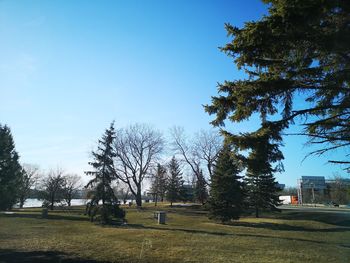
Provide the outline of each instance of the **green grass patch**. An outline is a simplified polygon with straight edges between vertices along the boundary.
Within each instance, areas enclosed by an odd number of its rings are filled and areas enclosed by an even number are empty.
[[[229,225],[224,225],[216,223],[207,219],[206,212],[202,210],[200,206],[171,208],[166,205],[155,208],[149,205],[141,210],[126,207],[128,224],[124,226],[102,226],[91,223],[85,215],[83,207],[76,207],[69,209],[50,211],[48,219],[41,219],[41,209],[33,209],[15,210],[13,214],[0,214],[0,262],[12,262],[11,259],[24,262],[90,262],[157,262],[301,262],[350,262],[350,213],[319,212],[292,210],[274,214],[263,214],[264,218],[245,217]],[[153,218],[154,210],[163,210],[167,212],[167,223],[159,226]]]

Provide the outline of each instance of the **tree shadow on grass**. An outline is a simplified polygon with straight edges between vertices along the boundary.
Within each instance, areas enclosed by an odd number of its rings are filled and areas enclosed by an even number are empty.
[[[274,218],[280,219],[295,220],[311,220],[323,223],[329,224],[340,227],[350,227],[350,213],[337,213],[333,211],[325,212],[302,211],[285,211],[285,210],[280,214],[275,216]]]
[[[0,249],[0,263],[58,263],[107,263],[107,261],[98,261],[92,260],[73,257],[65,253],[56,251],[19,251],[7,249]]]
[[[264,222],[260,223],[242,222],[234,222],[226,225],[233,226],[247,227],[254,228],[267,229],[271,230],[284,231],[292,231],[311,232],[315,232],[326,233],[350,231],[350,227],[344,227],[324,228],[311,228],[300,226],[296,226],[285,224],[281,224]]]
[[[208,214],[208,211],[204,210],[202,205],[194,204],[190,205],[173,205],[172,207],[168,206],[163,208],[162,210],[163,210],[170,214],[178,214],[188,216],[204,216]]]
[[[62,220],[81,221],[87,221],[89,220],[88,217],[80,216],[76,216],[68,214],[50,214],[50,211],[47,218],[44,219],[53,220]],[[32,213],[16,212],[12,214],[0,214],[0,217],[21,218],[28,218],[39,219],[43,219],[40,213]]]
[[[196,217],[202,217],[207,215],[209,213],[205,211],[199,211],[183,210],[178,210],[174,211],[168,210],[170,211],[165,211],[169,214],[176,214],[185,216]]]
[[[151,226],[145,226],[141,224],[128,224],[127,227],[139,229],[145,229],[165,231],[176,232],[180,232],[194,234],[200,234],[218,236],[231,236],[261,238],[275,239],[291,241],[299,241],[304,242],[321,244],[325,244],[329,245],[329,242],[322,241],[318,240],[313,240],[298,238],[278,236],[274,236],[262,234],[252,234],[232,233],[213,231],[200,230],[196,229],[176,228],[164,226],[155,227]],[[329,232],[335,232],[350,231],[350,228],[341,229],[343,228],[335,228],[333,229],[314,229],[310,231]],[[263,224],[258,228],[268,228],[274,230],[276,226],[270,226],[276,224]],[[238,226],[255,227],[258,224],[250,225],[249,223],[245,224],[245,223]],[[334,244],[339,246],[346,247],[346,245],[339,243]],[[299,229],[294,231],[305,231],[305,228],[297,228]],[[291,227],[286,225],[285,225],[284,228]]]

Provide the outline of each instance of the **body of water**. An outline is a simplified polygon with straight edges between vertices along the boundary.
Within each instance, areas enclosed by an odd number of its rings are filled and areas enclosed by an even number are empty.
[[[24,204],[24,208],[35,207],[42,207],[43,200],[41,200],[33,198],[30,198],[26,200]],[[71,205],[74,206],[81,205],[85,205],[88,200],[86,199],[72,199],[71,201]]]
[[[42,207],[43,200],[41,200],[33,198],[28,198],[30,199],[27,199],[23,206],[24,208],[37,207]],[[71,204],[73,206],[84,205],[90,200],[88,199],[72,199]],[[127,200],[127,203],[132,202],[134,205],[135,203],[135,201],[133,200]],[[146,200],[142,200],[143,204],[145,201]],[[151,202],[152,202],[152,200],[148,201]],[[122,202],[121,202],[122,204],[124,203]]]

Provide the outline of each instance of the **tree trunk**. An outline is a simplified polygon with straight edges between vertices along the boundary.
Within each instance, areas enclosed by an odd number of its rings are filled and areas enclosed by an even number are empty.
[[[24,198],[20,198],[20,203],[19,207],[22,208],[23,208],[25,200]]]
[[[128,195],[128,193],[129,195],[128,190],[125,195],[123,197],[123,203],[126,204]]]
[[[155,206],[157,206],[158,196],[158,194],[155,194],[154,199],[155,197]]]
[[[141,188],[142,187],[138,187],[137,189],[137,193],[135,197],[136,199],[136,201],[137,207],[141,207],[142,205],[141,189]]]
[[[54,208],[54,200],[55,200],[54,196],[51,196],[51,199],[50,210],[53,210]]]
[[[259,209],[256,205],[255,210],[256,219],[257,218],[259,218]]]

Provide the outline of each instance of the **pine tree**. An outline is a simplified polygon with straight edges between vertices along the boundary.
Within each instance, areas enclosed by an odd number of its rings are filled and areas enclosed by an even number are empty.
[[[166,169],[164,166],[158,163],[157,166],[155,173],[152,178],[151,192],[153,193],[155,204],[157,207],[158,197],[162,203],[163,202],[166,191],[167,184]]]
[[[280,202],[278,192],[281,190],[277,187],[277,183],[274,177],[270,174],[261,174],[259,175],[247,174],[244,179],[246,192],[247,196],[247,202],[249,206],[255,209],[255,216],[258,218],[260,214],[260,210],[264,209],[268,209],[274,211],[280,211],[276,206],[280,205]]]
[[[125,212],[119,206],[118,200],[114,193],[112,186],[112,181],[116,179],[116,172],[113,163],[113,159],[116,155],[113,149],[113,144],[115,137],[114,123],[112,123],[109,129],[107,129],[99,142],[98,150],[91,153],[95,161],[89,163],[95,170],[84,172],[88,175],[91,175],[95,177],[85,186],[92,188],[92,194],[91,199],[87,206],[87,211],[92,222],[98,216],[102,223],[110,223],[113,217],[120,219],[125,218]]]
[[[172,207],[173,202],[178,201],[182,199],[181,193],[183,189],[183,185],[184,181],[183,180],[182,175],[179,164],[174,155],[168,165],[168,174],[169,178],[168,179],[166,197],[168,201],[170,201]]]
[[[179,192],[179,201],[182,201],[184,203],[193,201],[193,189],[191,185],[189,184],[185,184],[185,182],[183,179],[182,182]]]
[[[233,158],[231,148],[228,144],[225,144],[219,154],[214,170],[211,184],[210,195],[208,203],[209,211],[209,218],[221,221],[222,222],[227,222],[233,219],[239,219],[243,207],[244,197],[241,179],[239,166],[237,161]]]
[[[275,211],[280,211],[276,207],[280,205],[279,196],[279,191],[280,191],[273,175],[276,172],[283,171],[283,166],[279,161],[284,158],[281,152],[278,148],[278,143],[271,143],[268,134],[272,134],[268,131],[264,136],[263,133],[252,133],[240,140],[241,144],[245,144],[251,145],[254,140],[254,146],[245,161],[247,168],[247,173],[245,179],[248,205],[255,209],[255,214],[258,218],[260,209],[267,209]],[[277,161],[277,164],[274,168],[271,164]]]
[[[15,149],[15,144],[10,129],[7,125],[3,126],[0,123],[0,210],[4,210],[11,209],[19,200],[19,187],[21,179],[22,173],[22,169],[19,163],[19,156]]]

